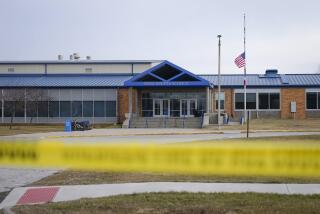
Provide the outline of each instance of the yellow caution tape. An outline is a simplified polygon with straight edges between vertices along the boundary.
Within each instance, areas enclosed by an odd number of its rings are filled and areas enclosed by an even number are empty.
[[[182,144],[171,145],[113,144],[79,144],[49,143],[45,142],[37,143],[17,143],[5,142],[0,144],[0,166],[51,167],[91,170],[149,172],[185,173],[190,174],[242,175],[285,176],[320,176],[320,145],[316,144],[248,143],[240,143]]]

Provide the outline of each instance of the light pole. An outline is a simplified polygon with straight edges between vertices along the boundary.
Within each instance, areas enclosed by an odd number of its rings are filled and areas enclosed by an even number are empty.
[[[221,68],[221,39],[222,35],[218,35],[217,38],[218,36],[218,128],[220,131],[220,124],[221,126],[220,121],[221,123],[220,118],[221,109],[220,102],[221,86],[220,80]]]

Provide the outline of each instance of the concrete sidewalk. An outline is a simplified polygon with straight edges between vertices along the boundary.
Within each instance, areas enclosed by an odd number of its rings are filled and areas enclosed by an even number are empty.
[[[269,184],[247,183],[206,183],[184,182],[148,182],[144,183],[134,183],[112,184],[86,185],[54,186],[56,187],[21,187],[13,189],[0,205],[0,209],[15,206],[22,198],[31,197],[33,196],[26,196],[26,191],[44,189],[56,189],[57,191],[52,197],[44,202],[54,202],[76,200],[82,198],[93,198],[125,194],[127,194],[157,192],[195,192],[214,193],[218,192],[237,193],[253,192],[260,193],[292,194],[320,194],[320,184]],[[33,201],[33,204],[38,203]]]
[[[240,133],[240,130],[230,131],[226,131],[222,132],[217,130],[182,128],[170,128],[172,129],[164,128],[150,128],[146,129],[142,128],[129,129],[117,128],[110,129],[95,129],[84,131],[62,132],[64,131],[58,132],[47,132],[43,133],[23,134],[8,136],[2,136],[3,139],[8,138],[52,138],[75,137],[88,137],[111,136],[129,136],[150,135],[173,135],[196,134],[212,134],[235,133]]]
[[[244,138],[247,134],[239,130],[219,131],[215,131],[203,129],[163,129],[97,129],[81,132],[54,132],[42,133],[24,134],[9,136],[2,136],[1,140],[40,140],[61,141],[67,143],[77,143],[81,142],[90,143],[95,143],[99,142],[104,143],[126,143],[130,142],[139,143],[171,143],[196,141],[224,139],[237,138]],[[255,131],[250,133],[250,137],[263,137],[286,136],[313,135],[319,135],[320,132],[291,132],[280,131],[276,132],[268,131]]]

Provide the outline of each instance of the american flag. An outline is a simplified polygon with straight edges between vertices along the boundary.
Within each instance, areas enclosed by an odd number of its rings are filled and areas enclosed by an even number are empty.
[[[245,52],[244,52],[238,56],[234,61],[238,68],[244,67],[245,65]]]

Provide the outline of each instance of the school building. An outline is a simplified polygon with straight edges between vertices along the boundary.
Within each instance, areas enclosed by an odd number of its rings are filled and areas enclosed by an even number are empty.
[[[92,123],[122,123],[124,127],[200,127],[217,122],[217,75],[200,75],[184,69],[168,61],[158,60],[113,61],[103,60],[88,60],[21,61],[0,61],[0,111],[1,123],[8,123],[12,121],[16,123],[63,123],[66,119],[79,120],[88,120]],[[251,118],[291,118],[299,119],[320,117],[320,74],[279,74],[277,70],[268,70],[260,74],[247,74],[247,101],[246,105],[251,114]],[[229,121],[238,121],[243,114],[244,103],[243,82],[243,74],[221,75],[221,110],[229,117]]]

